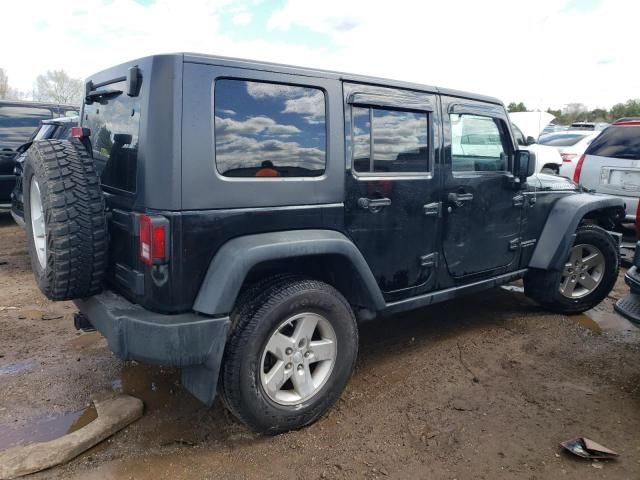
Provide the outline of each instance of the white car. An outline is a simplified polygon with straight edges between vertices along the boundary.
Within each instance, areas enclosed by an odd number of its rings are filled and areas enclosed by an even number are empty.
[[[559,175],[572,178],[577,161],[594,139],[600,135],[601,131],[573,130],[566,130],[568,131],[554,133],[545,135],[539,138],[538,144],[556,148],[560,154],[563,162],[560,168]]]
[[[640,118],[631,118],[617,121],[602,132],[591,144],[577,162],[573,176],[573,180],[596,192],[620,197],[624,199],[626,206],[626,220],[637,222],[638,200],[640,196]]]
[[[515,112],[509,114],[516,140],[519,146],[536,153],[536,173],[543,173],[558,174],[562,163],[562,158],[557,149],[537,143],[539,135],[549,124],[556,117],[546,112]]]

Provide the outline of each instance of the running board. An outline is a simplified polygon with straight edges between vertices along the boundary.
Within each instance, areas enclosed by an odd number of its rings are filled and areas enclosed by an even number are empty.
[[[462,295],[473,293],[498,286],[514,281],[523,277],[528,269],[523,269],[495,277],[465,285],[450,288],[387,304],[382,314],[393,314],[426,306],[455,298]]]

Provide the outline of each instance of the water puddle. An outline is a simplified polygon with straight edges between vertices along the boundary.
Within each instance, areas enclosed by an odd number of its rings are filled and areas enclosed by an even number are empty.
[[[0,375],[8,375],[13,376],[25,372],[30,371],[33,367],[33,362],[17,362],[11,363],[6,365],[0,366]]]
[[[92,405],[84,410],[36,419],[26,426],[20,427],[14,427],[10,425],[0,425],[0,451],[17,445],[38,442],[46,442],[60,437],[68,433],[71,433],[85,426],[97,418],[96,408]]]
[[[174,369],[169,369],[153,365],[148,365],[135,362],[127,362],[125,365],[119,378],[112,381],[112,387],[115,392],[124,393],[140,398],[144,402],[146,411],[153,411],[165,407],[173,400],[175,392],[179,383],[178,371]]]
[[[614,332],[621,333],[639,331],[636,327],[623,317],[613,310],[613,305],[608,304],[608,301],[603,303],[588,311],[582,314],[574,315],[570,317],[583,327],[587,328],[597,334],[601,334],[605,332]]]
[[[83,333],[79,335],[74,338],[69,342],[73,349],[78,350],[83,350],[91,348],[102,338],[101,333],[97,332],[91,332]]]

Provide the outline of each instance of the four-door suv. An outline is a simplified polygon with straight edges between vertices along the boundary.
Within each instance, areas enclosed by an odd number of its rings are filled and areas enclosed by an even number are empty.
[[[527,151],[518,151],[503,103],[493,98],[446,89],[347,74],[194,54],[177,54],[146,57],[98,73],[88,78],[80,124],[71,141],[43,140],[32,144],[24,168],[25,216],[31,261],[39,288],[52,300],[74,299],[81,313],[78,324],[89,322],[106,337],[112,350],[121,357],[182,368],[182,385],[208,405],[219,391],[229,411],[257,431],[275,433],[312,423],[336,401],[350,378],[358,352],[358,323],[444,301],[524,277],[525,293],[556,312],[581,312],[599,303],[612,288],[619,270],[617,244],[605,230],[623,215],[622,200],[586,193],[567,179],[545,175],[532,176],[536,158]]]
[[[15,187],[16,177],[14,173],[15,161],[21,146],[28,142],[38,128],[42,121],[71,114],[77,115],[78,107],[66,105],[33,102],[0,100],[0,210],[9,209],[11,205],[11,193]]]
[[[623,199],[626,205],[626,220],[635,222],[638,208],[638,199],[640,195],[640,118],[625,118],[617,121],[603,131],[599,136],[595,138],[578,161],[575,168],[573,177],[574,181],[600,193],[617,196]]]

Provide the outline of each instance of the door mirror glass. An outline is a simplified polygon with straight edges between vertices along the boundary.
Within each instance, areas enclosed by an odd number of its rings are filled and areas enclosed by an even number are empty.
[[[527,178],[535,173],[536,162],[536,158],[535,153],[531,152],[527,150],[518,150],[516,153],[514,165],[514,175],[520,179],[521,183],[526,182]]]
[[[527,136],[526,141],[526,145],[532,145],[536,143],[536,139],[532,136]]]

